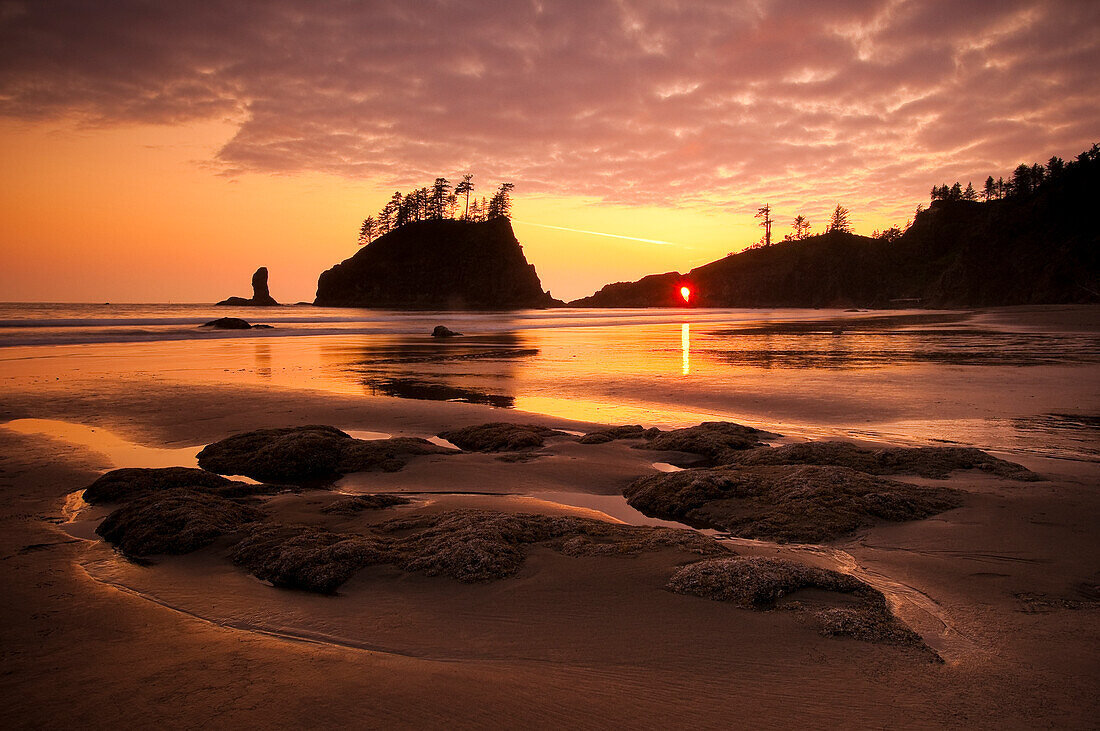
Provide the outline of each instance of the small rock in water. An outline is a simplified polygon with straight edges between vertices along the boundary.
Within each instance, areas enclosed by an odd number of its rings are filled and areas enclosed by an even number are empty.
[[[445,326],[441,325],[435,327],[432,333],[432,337],[453,337],[463,335],[461,333],[451,330]]]
[[[212,328],[216,330],[252,330],[253,326],[260,326],[258,325],[252,325],[239,318],[219,318],[208,322],[202,323],[202,328]]]

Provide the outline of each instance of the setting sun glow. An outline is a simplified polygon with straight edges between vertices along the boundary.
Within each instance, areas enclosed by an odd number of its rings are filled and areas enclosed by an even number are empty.
[[[690,287],[684,286],[680,288],[680,293],[685,303],[690,302],[691,292]]]

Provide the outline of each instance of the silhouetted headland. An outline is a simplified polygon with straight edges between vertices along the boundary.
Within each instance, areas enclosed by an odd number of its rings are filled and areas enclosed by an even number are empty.
[[[641,307],[684,306],[679,288],[689,286],[693,307],[964,307],[1097,302],[1100,298],[1100,258],[1096,224],[1089,214],[1100,191],[1100,157],[1095,147],[1068,164],[1054,158],[1048,168],[1021,166],[1003,195],[990,178],[984,203],[969,187],[966,194],[944,186],[935,188],[931,208],[919,211],[908,228],[873,238],[838,230],[743,251],[696,268],[683,275],[676,272],[647,276],[637,281],[610,284],[590,296],[568,303],[579,307]]]
[[[353,256],[320,274],[315,304],[321,306],[411,309],[515,309],[548,307],[560,303],[543,290],[534,266],[528,263],[506,216],[484,221],[428,220],[405,223],[374,240]]]
[[[221,306],[276,306],[280,304],[270,295],[268,284],[268,269],[260,266],[252,276],[253,296],[249,299],[238,297],[230,297],[215,304]]]

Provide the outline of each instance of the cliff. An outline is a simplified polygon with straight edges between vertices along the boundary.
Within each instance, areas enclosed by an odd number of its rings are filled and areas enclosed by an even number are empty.
[[[892,242],[846,233],[829,233],[731,255],[680,275],[676,272],[646,277],[636,282],[613,284],[569,305],[599,307],[683,306],[677,295],[680,285],[691,287],[693,307],[882,307],[916,305],[931,307],[968,307],[1100,301],[1100,243],[1090,209],[1100,193],[1100,160],[1083,163],[1028,195],[987,202],[936,201],[918,216],[900,239]]]
[[[268,286],[268,268],[260,267],[254,273],[252,277],[253,296],[249,299],[238,297],[230,297],[215,304],[219,306],[277,306],[279,303],[271,297]]]
[[[384,235],[364,247],[353,256],[322,273],[319,278],[315,305],[326,306],[407,309],[513,309],[547,307],[560,303],[543,290],[534,266],[528,263],[507,218],[481,222],[435,220],[410,223]]]

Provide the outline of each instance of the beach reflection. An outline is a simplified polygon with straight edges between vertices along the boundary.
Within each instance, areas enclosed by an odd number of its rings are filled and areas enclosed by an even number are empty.
[[[368,394],[410,399],[462,402],[512,408],[515,402],[515,375],[520,363],[539,356],[539,349],[528,346],[526,338],[514,332],[503,332],[489,335],[474,335],[451,339],[436,339],[392,337],[351,346],[337,345],[323,349],[322,356],[328,366],[361,384]]]
[[[270,380],[272,376],[272,371],[271,364],[272,360],[271,355],[271,347],[268,342],[258,339],[255,343],[255,354],[256,372],[263,380]]]
[[[681,329],[682,368],[682,375],[686,376],[690,374],[690,323],[683,323]]]

